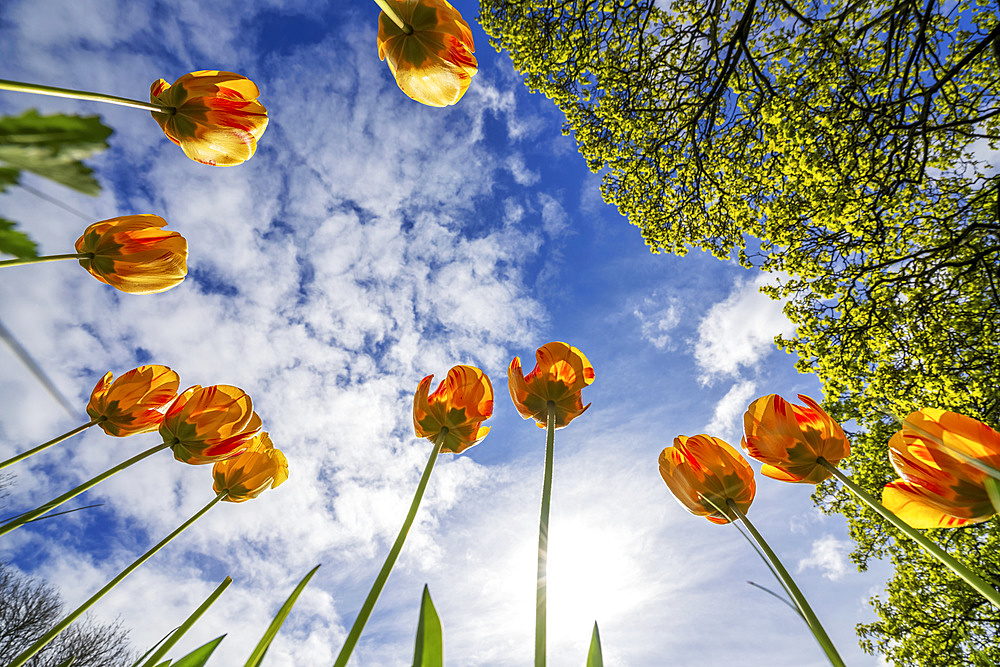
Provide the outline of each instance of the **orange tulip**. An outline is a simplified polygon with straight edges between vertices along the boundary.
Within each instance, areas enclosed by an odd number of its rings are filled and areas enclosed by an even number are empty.
[[[458,11],[445,0],[385,0],[412,29],[412,34],[407,34],[384,12],[380,13],[377,40],[379,58],[386,61],[400,89],[411,98],[426,105],[440,107],[456,104],[468,88],[472,76],[478,72],[471,30]]]
[[[224,460],[245,451],[262,426],[261,418],[253,411],[252,399],[242,390],[234,386],[222,385],[203,387],[196,385],[184,391],[168,409],[159,430],[164,442],[170,445],[177,460],[191,464],[206,464]]]
[[[163,419],[166,407],[177,398],[179,375],[164,365],[143,365],[124,374],[112,382],[113,373],[109,371],[95,386],[86,409],[88,413],[108,435],[120,437],[157,430]]]
[[[527,376],[523,375],[520,359],[515,356],[508,369],[508,383],[510,394],[515,406],[524,419],[535,419],[540,427],[546,427],[547,406],[550,401],[556,405],[555,426],[561,428],[583,413],[590,405],[582,406],[581,390],[595,381],[594,368],[580,350],[562,342],[549,342],[536,351],[537,365]]]
[[[215,463],[213,470],[214,483],[212,488],[217,494],[223,491],[228,492],[224,500],[239,503],[256,497],[269,488],[275,488],[288,478],[288,465],[285,457],[280,450],[274,448],[268,433],[260,431],[250,442],[247,449],[234,457]]]
[[[434,441],[443,430],[448,430],[440,451],[459,453],[481,441],[491,428],[482,426],[483,422],[492,416],[494,395],[491,381],[480,369],[471,366],[459,365],[452,368],[433,394],[428,394],[433,375],[421,379],[414,397],[413,410],[413,420],[416,436]]]
[[[891,511],[915,528],[955,527],[985,521],[996,513],[984,485],[989,475],[949,452],[955,450],[994,468],[1000,468],[1000,433],[979,421],[956,413],[926,408],[912,413],[903,421],[902,429],[889,440],[890,461],[901,478],[887,485],[883,490],[882,503]]]
[[[219,166],[231,166],[241,164],[253,156],[257,144],[268,124],[267,110],[257,99],[260,90],[252,81],[238,74],[222,71],[202,70],[183,75],[171,85],[162,78],[153,83],[150,90],[150,102],[173,108],[173,113],[151,113],[169,140],[181,147],[188,158],[204,164]]]
[[[77,252],[90,255],[79,259],[79,263],[98,280],[127,293],[142,294],[163,292],[181,283],[187,274],[187,241],[178,233],[163,230],[167,223],[160,217],[148,214],[116,217],[89,225],[75,244]]]
[[[798,395],[806,406],[790,404],[779,396],[772,394],[756,399],[749,407],[744,416],[744,436],[741,444],[751,457],[763,463],[761,474],[781,481],[810,483],[815,484],[829,477],[830,473],[816,462],[821,457],[834,465],[850,454],[850,446],[840,425],[826,414],[814,400],[804,395]]]
[[[755,492],[755,482],[752,468],[734,448],[721,439],[706,435],[675,437],[673,446],[664,449],[659,456],[659,467],[662,478],[679,502],[691,513],[705,517],[713,523],[722,524],[731,522],[731,518],[719,510],[726,507],[728,499],[732,499],[742,513],[746,513],[754,498]]]

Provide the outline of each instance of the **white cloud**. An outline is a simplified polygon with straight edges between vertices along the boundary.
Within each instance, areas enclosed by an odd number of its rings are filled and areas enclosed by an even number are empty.
[[[639,321],[641,336],[658,349],[673,349],[671,332],[677,327],[681,319],[682,308],[679,300],[672,298],[665,298],[655,291],[651,296],[643,297],[641,305],[636,306],[633,310],[634,317]]]
[[[774,349],[773,339],[777,335],[793,335],[794,327],[782,311],[782,304],[759,292],[760,287],[768,283],[772,276],[763,274],[754,279],[736,282],[733,290],[727,298],[711,307],[699,324],[698,335],[694,350],[696,360],[702,371],[701,378],[702,383],[709,383],[718,378],[737,375],[741,367],[752,367],[760,362]]]
[[[802,572],[811,568],[819,569],[822,573],[824,578],[834,581],[840,580],[849,572],[848,561],[848,556],[853,546],[853,542],[849,540],[840,540],[831,535],[826,535],[813,542],[811,552],[809,556],[799,561],[797,571]]]
[[[543,192],[538,192],[538,201],[542,208],[541,213],[544,231],[551,238],[556,237],[566,229],[567,225],[567,215],[564,209],[557,199]]]
[[[513,177],[516,183],[523,186],[529,186],[537,183],[540,178],[540,174],[527,168],[523,158],[520,154],[515,154],[508,157],[505,164],[506,167]]]
[[[707,433],[715,435],[737,446],[742,436],[743,428],[742,417],[757,391],[757,382],[750,380],[744,380],[735,383],[716,405],[712,419],[705,428]]]

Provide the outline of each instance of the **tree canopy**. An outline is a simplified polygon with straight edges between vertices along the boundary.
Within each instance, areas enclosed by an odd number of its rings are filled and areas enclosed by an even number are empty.
[[[572,134],[592,170],[603,174],[602,195],[638,226],[652,251],[683,255],[693,246],[774,274],[768,294],[786,300],[785,310],[797,327],[795,336],[777,342],[800,356],[799,369],[819,376],[833,417],[858,423],[853,456],[845,462],[856,479],[876,495],[894,476],[886,456],[886,443],[895,426],[886,414],[902,416],[923,406],[949,409],[998,425],[1000,413],[995,377],[1000,376],[1000,179],[987,160],[1000,138],[1000,24],[995,3],[971,0],[948,3],[752,0],[731,7],[720,1],[480,0],[480,21],[497,49],[506,51],[530,88],[548,95],[565,115],[564,132]],[[859,628],[865,647],[906,665],[978,664],[975,660],[1000,661],[1000,620],[994,610],[886,530],[881,522],[828,483],[815,496],[824,508],[847,515],[861,567],[872,554],[887,555],[897,564],[886,598],[873,601],[881,621]],[[975,560],[985,577],[1000,586],[1000,564],[994,556],[1000,525],[995,521],[937,534],[952,549]]]

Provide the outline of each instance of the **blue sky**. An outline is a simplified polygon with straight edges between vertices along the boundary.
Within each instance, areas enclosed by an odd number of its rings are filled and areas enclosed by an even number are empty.
[[[178,371],[183,385],[234,384],[246,390],[290,465],[290,481],[250,503],[219,506],[132,576],[94,610],[104,620],[120,614],[138,647],[150,646],[183,619],[228,574],[236,581],[177,651],[229,632],[212,665],[241,664],[288,592],[313,565],[323,563],[268,656],[269,665],[330,665],[399,526],[431,444],[412,435],[411,401],[419,379],[462,363],[482,367],[498,393],[491,435],[464,456],[442,456],[397,566],[355,653],[356,665],[409,665],[422,585],[428,583],[445,629],[446,662],[453,665],[519,665],[531,662],[535,557],[544,432],[519,418],[507,396],[505,370],[514,355],[530,370],[537,346],[559,339],[583,349],[596,368],[596,382],[583,393],[591,411],[557,434],[550,544],[549,658],[552,665],[583,665],[593,621],[600,623],[606,661],[612,665],[822,665],[825,661],[810,634],[785,606],[745,582],[778,587],[737,531],[686,514],[657,474],[656,456],[678,434],[712,433],[738,446],[742,412],[751,400],[765,393],[822,395],[815,379],[795,373],[793,358],[774,348],[772,337],[791,330],[778,305],[757,293],[759,276],[695,251],[683,258],[649,254],[637,229],[599,198],[599,177],[589,173],[549,100],[529,93],[475,23],[476,4],[455,3],[473,29],[480,69],[463,101],[447,110],[423,107],[399,92],[375,46],[377,7],[358,0],[316,6],[303,0],[197,3],[94,0],[9,0],[0,10],[0,77],[145,99],[150,83],[200,69],[234,70],[256,81],[272,120],[253,159],[238,168],[216,169],[190,162],[142,111],[11,93],[0,94],[0,114],[24,111],[98,113],[114,130],[110,150],[91,161],[105,189],[95,200],[30,177],[26,182],[98,219],[134,213],[160,214],[190,242],[189,278],[175,290],[145,297],[116,293],[70,262],[5,269],[0,284],[0,318],[80,409],[71,420],[10,353],[0,353],[0,457],[4,458],[82,423],[88,393],[107,369],[120,374],[141,363],[163,363]],[[0,541],[0,557],[59,586],[70,605],[81,601],[212,497],[209,469],[184,466],[163,453],[79,498],[105,506],[16,531]],[[811,489],[760,479],[751,515],[797,578],[849,665],[878,665],[856,647],[854,624],[874,618],[865,600],[880,589],[886,568],[854,573],[842,519],[820,516],[808,500]],[[3,514],[26,510],[157,442],[155,433],[117,440],[92,431],[20,465]],[[68,252],[86,223],[20,189],[0,197],[0,215],[20,221],[47,253]]]

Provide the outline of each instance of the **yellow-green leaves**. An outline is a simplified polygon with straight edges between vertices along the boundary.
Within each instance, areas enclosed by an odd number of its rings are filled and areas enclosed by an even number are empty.
[[[415,644],[413,667],[443,667],[443,642],[442,627],[430,595],[428,587],[425,583],[423,590]]]
[[[600,637],[597,622],[595,621],[587,660],[586,667],[604,667]]]

